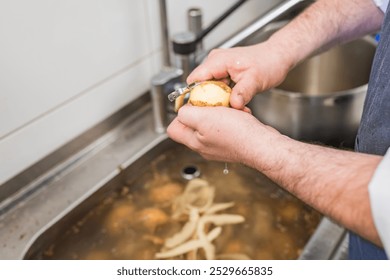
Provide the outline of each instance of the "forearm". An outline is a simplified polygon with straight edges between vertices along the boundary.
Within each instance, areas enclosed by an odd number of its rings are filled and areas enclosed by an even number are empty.
[[[178,111],[178,116],[170,125],[167,130],[168,135],[174,140],[187,146],[207,159],[225,162],[239,162],[256,169],[305,202],[349,229],[380,245],[379,237],[373,222],[368,191],[368,185],[382,157],[340,150],[299,142],[281,134],[271,127],[263,125],[251,114],[225,107],[207,107],[185,106]]]
[[[284,58],[290,65],[290,69],[301,61],[315,53],[318,53],[336,44],[346,42],[378,30],[382,23],[384,16],[383,12],[378,8],[372,0],[318,0],[286,26],[272,36],[267,43],[277,49]]]
[[[271,159],[266,161],[253,159],[250,160],[254,167],[261,171],[292,193],[315,208],[351,230],[380,245],[380,241],[373,222],[368,192],[368,185],[382,157],[344,151],[298,142],[283,136],[278,136],[268,144],[275,148],[263,150],[256,156]],[[285,27],[275,34],[267,41],[268,45],[276,49],[291,68],[306,58],[339,43],[345,42],[373,32],[379,29],[383,20],[383,13],[372,0],[318,0],[299,16]]]
[[[282,186],[287,190],[313,207],[351,230],[380,245],[380,240],[373,222],[368,192],[368,185],[382,157],[339,150],[299,142],[283,136],[275,136],[267,145],[272,144],[273,149],[261,144],[265,149],[257,149],[257,153],[253,153],[254,157],[250,159],[248,163]],[[258,160],[264,158],[270,160]]]

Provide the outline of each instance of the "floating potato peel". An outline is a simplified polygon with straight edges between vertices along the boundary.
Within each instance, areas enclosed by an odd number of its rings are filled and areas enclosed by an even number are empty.
[[[184,192],[178,197],[177,197],[173,208],[175,213],[173,217],[181,216],[184,213],[187,217],[187,221],[179,232],[166,239],[164,246],[161,251],[155,254],[155,259],[165,259],[180,256],[192,252],[196,255],[197,249],[203,249],[206,259],[216,259],[215,246],[212,242],[222,233],[222,226],[242,223],[246,220],[243,216],[234,214],[216,213],[221,211],[226,210],[234,206],[234,202],[214,203],[214,187],[209,185],[208,181],[198,178],[188,182]],[[240,255],[241,258],[250,259],[245,255]]]

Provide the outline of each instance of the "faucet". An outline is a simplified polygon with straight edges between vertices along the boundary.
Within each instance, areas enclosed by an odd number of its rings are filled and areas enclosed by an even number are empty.
[[[157,133],[165,133],[169,119],[169,115],[173,112],[172,105],[171,107],[167,100],[167,95],[174,90],[176,84],[180,82],[183,74],[183,70],[179,68],[171,66],[170,47],[170,43],[168,29],[168,24],[166,4],[166,0],[159,0],[160,20],[160,25],[162,52],[162,68],[159,73],[154,75],[151,80],[151,97],[153,113],[154,129]]]
[[[202,41],[216,26],[248,0],[239,0],[215,20],[206,28],[202,30],[202,14],[200,9],[194,8],[188,10],[188,20],[189,30],[174,35],[172,39],[172,49],[175,56],[176,66],[171,66],[170,47],[170,41],[168,36],[167,23],[166,0],[160,0],[160,13],[163,50],[163,68],[159,73],[152,77],[151,84],[151,93],[154,119],[155,131],[158,133],[165,133],[168,124],[170,120],[174,115],[173,105],[167,99],[168,94],[184,84],[187,77],[200,61],[202,61],[207,53],[203,50]],[[282,2],[261,16],[254,22],[220,45],[215,48],[230,48],[238,45],[259,30],[287,13],[291,11],[304,2],[313,2],[313,0],[287,0]]]
[[[218,17],[207,27],[203,29],[201,27],[201,16],[196,16],[195,11],[199,14],[201,13],[200,9],[190,10],[188,14],[188,19],[190,30],[176,34],[172,37],[172,48],[177,60],[177,63],[182,70],[183,68],[183,81],[185,84],[185,79],[196,66],[196,58],[197,52],[202,44],[202,40],[224,20],[246,2],[248,0],[239,0],[230,7]],[[192,22],[193,28],[191,25]]]

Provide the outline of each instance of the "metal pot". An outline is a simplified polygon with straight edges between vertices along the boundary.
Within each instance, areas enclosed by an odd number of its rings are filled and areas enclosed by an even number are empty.
[[[376,43],[374,39],[368,36],[343,45],[338,46],[326,52],[306,60],[291,71],[284,82],[278,87],[257,95],[249,105],[256,117],[263,122],[275,128],[284,134],[298,140],[313,142],[320,142],[328,145],[348,147],[352,148],[360,121],[372,63],[376,47]]]

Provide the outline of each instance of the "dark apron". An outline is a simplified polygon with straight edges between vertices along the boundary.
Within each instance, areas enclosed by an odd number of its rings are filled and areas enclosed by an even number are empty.
[[[385,18],[383,26],[381,31],[379,44],[375,56],[373,64],[366,98],[364,106],[362,118],[355,145],[356,151],[366,153],[380,155],[384,155],[390,146],[390,13],[388,8]],[[364,239],[353,233],[350,233],[349,244],[349,259],[387,259],[385,251]]]

